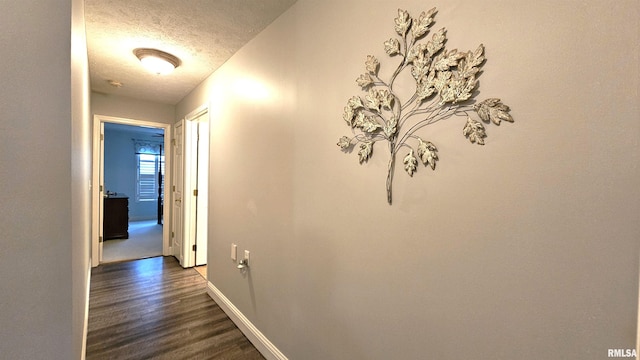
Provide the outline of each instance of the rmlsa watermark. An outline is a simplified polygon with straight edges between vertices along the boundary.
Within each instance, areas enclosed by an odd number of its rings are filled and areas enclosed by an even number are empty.
[[[632,358],[637,359],[637,353],[636,349],[608,349],[608,357],[611,358]]]

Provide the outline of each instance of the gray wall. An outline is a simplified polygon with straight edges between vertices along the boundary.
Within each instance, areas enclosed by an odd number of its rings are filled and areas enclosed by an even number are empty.
[[[0,348],[4,359],[79,359],[84,357],[83,349],[88,298],[90,207],[90,136],[88,80],[83,2],[79,0],[49,2],[35,1],[5,2],[0,17],[0,43],[3,49],[3,85],[0,91],[0,172],[5,193],[0,208],[0,270],[2,274],[0,302]]]
[[[93,92],[91,94],[91,110],[94,115],[100,115],[130,119],[156,122],[168,124],[173,124],[175,121],[175,106],[142,100],[135,99],[114,95],[109,95]]]
[[[436,1],[323,1],[301,0],[176,106],[176,119],[208,101],[211,105],[209,278],[289,359],[462,359],[603,359],[609,348],[634,348],[636,343],[640,223],[639,153],[640,111],[638,104],[639,34],[637,1]],[[511,107],[516,123],[489,127],[485,147],[471,144],[462,135],[463,119],[451,119],[426,128],[424,132],[439,147],[440,161],[434,172],[421,167],[412,179],[403,172],[400,157],[395,176],[393,206],[386,204],[385,187],[388,152],[378,145],[370,162],[359,166],[356,154],[343,154],[335,145],[339,137],[350,133],[342,118],[343,107],[351,96],[361,93],[354,80],[363,72],[367,54],[379,57],[383,75],[398,62],[384,54],[383,42],[394,35],[393,20],[401,7],[415,15],[435,5],[439,8],[434,29],[448,28],[448,49],[471,50],[484,43],[488,59],[480,76],[479,99],[499,97]],[[252,253],[250,276],[242,276],[228,256],[232,241]]]
[[[90,90],[83,0],[72,0],[71,82],[72,129],[71,138],[71,215],[72,247],[71,251],[72,307],[72,359],[84,359],[85,352],[89,295],[89,286],[91,259],[91,203],[91,132],[90,109]]]

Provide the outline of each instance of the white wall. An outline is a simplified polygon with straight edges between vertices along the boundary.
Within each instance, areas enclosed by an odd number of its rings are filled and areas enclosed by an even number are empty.
[[[0,24],[0,43],[3,49],[3,84],[0,97],[0,172],[5,193],[0,210],[0,260],[1,286],[0,305],[0,346],[3,358],[18,359],[83,358],[83,344],[88,303],[89,239],[89,161],[88,78],[82,1],[53,2],[31,1],[4,3]]]
[[[640,222],[639,153],[639,4],[635,1],[432,1],[323,1],[301,0],[175,107],[178,119],[204,102],[211,101],[211,144],[209,280],[290,359],[388,359],[392,358],[485,359],[603,359],[609,348],[633,348],[636,342]],[[385,183],[388,154],[383,146],[375,147],[373,159],[360,167],[356,154],[343,154],[335,145],[340,136],[350,134],[341,114],[349,97],[362,94],[355,83],[368,53],[379,57],[383,74],[398,62],[384,54],[383,42],[394,35],[393,22],[398,7],[416,14],[437,5],[436,28],[447,27],[449,49],[471,50],[484,43],[488,60],[482,70],[478,100],[496,96],[512,107],[515,123],[489,127],[485,147],[470,144],[462,135],[463,119],[451,119],[423,131],[439,148],[440,161],[434,172],[421,167],[411,179],[397,166],[394,185],[394,205],[386,204]],[[228,257],[231,242],[252,252],[250,275],[243,276]]]

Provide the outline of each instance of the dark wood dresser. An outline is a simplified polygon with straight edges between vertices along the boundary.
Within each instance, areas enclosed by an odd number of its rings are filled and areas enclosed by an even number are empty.
[[[112,195],[104,198],[103,225],[103,236],[104,240],[113,239],[128,239],[129,236],[128,231],[128,197],[120,195],[116,196]]]

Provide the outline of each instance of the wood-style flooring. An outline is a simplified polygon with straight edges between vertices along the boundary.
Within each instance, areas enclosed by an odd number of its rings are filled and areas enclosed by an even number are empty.
[[[183,269],[173,257],[157,257],[133,261],[107,264],[92,269],[90,295],[86,359],[230,359],[265,359],[261,355],[213,300],[206,294],[206,281],[193,269]]]

